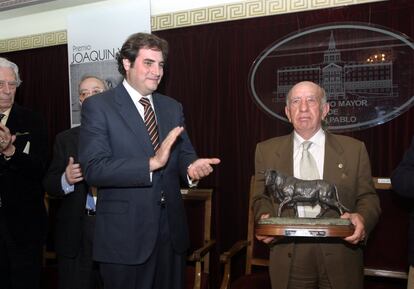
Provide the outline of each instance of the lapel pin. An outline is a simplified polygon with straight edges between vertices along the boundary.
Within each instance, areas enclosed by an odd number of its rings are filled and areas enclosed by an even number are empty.
[[[343,168],[343,164],[341,163],[339,163],[338,166],[338,168],[342,169]]]

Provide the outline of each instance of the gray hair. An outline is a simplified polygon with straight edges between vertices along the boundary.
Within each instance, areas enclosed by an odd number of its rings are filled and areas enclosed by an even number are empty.
[[[306,82],[311,83],[319,87],[321,94],[321,106],[327,103],[327,97],[326,92],[322,86],[321,86],[316,83],[310,81],[306,81]],[[286,106],[290,105],[289,104],[290,97],[293,89],[298,83],[297,83],[290,88],[286,97]]]
[[[0,68],[11,68],[13,71],[14,72],[17,83],[17,87],[20,86],[20,85],[22,82],[19,75],[19,70],[18,66],[14,63],[5,58],[1,57],[0,58]]]
[[[102,83],[104,87],[104,89],[105,91],[109,89],[108,82],[105,80],[101,78],[94,75],[83,75],[81,78],[81,79],[78,85],[78,90],[80,90],[80,86],[84,80],[92,78],[96,79]]]

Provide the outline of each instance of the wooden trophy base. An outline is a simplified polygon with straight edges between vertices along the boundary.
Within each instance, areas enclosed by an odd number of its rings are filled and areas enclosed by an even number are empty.
[[[255,233],[258,235],[276,236],[295,237],[348,237],[354,233],[354,227],[348,219],[332,218],[267,218],[259,221],[255,227]]]

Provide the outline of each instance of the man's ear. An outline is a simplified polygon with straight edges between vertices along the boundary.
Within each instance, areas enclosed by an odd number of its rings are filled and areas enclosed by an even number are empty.
[[[289,106],[285,106],[285,113],[289,121],[290,123],[291,121],[290,111],[288,107]]]
[[[123,66],[126,71],[127,71],[129,70],[131,66],[131,62],[127,59],[124,58],[122,61],[123,61]]]
[[[324,120],[328,114],[328,113],[330,109],[329,103],[325,103],[324,105],[323,103],[322,110],[322,120]]]

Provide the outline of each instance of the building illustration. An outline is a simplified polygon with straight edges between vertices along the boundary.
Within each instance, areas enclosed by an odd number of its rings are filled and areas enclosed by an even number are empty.
[[[277,89],[274,93],[276,96],[276,102],[284,101],[286,95],[290,88],[296,83],[300,81],[307,80],[320,84],[326,91],[328,101],[367,100],[383,100],[398,97],[398,89],[393,83],[393,64],[391,60],[388,60],[385,54],[381,53],[370,55],[364,62],[360,61],[346,61],[341,58],[341,51],[336,46],[333,30],[331,32],[327,50],[323,52],[323,61],[317,64],[302,66],[296,66],[282,67],[277,70]]]

